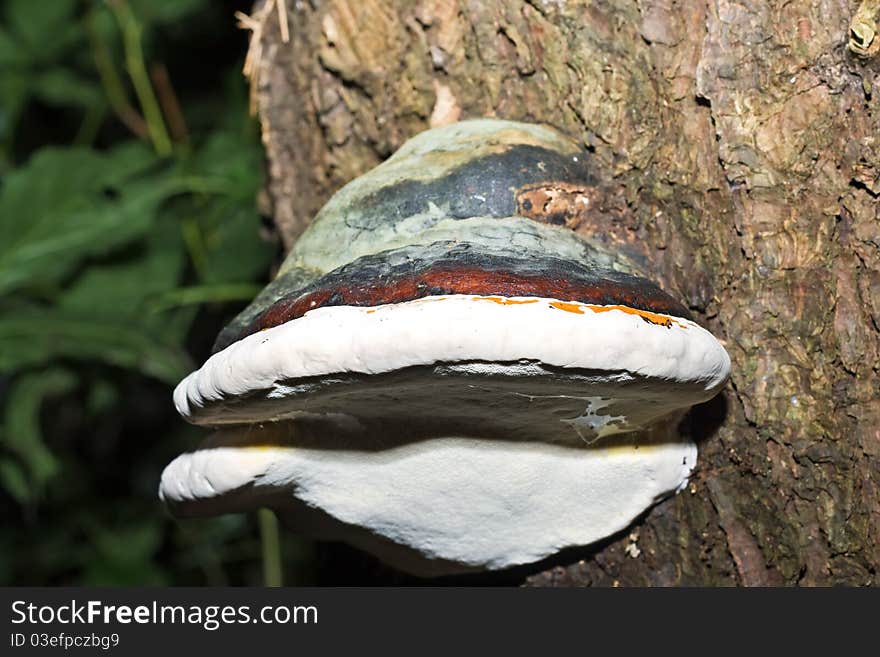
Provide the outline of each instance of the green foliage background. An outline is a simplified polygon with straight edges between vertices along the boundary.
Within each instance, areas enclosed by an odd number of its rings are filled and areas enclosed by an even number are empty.
[[[0,4],[0,432],[0,584],[258,584],[262,582],[259,533],[255,517],[235,516],[177,524],[166,515],[155,494],[161,469],[174,455],[198,443],[200,433],[175,416],[170,396],[173,385],[208,354],[215,333],[266,281],[278,247],[263,237],[255,201],[263,177],[258,128],[247,112],[247,89],[239,71],[248,40],[234,25],[234,10],[249,11],[249,3],[198,0],[8,0]],[[308,583],[313,568],[307,544],[285,538],[283,555],[289,582]]]

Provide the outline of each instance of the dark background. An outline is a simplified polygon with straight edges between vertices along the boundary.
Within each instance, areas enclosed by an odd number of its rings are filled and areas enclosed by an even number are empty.
[[[241,74],[248,34],[236,27],[235,11],[249,12],[251,3],[210,0],[10,0],[0,3],[0,478],[0,585],[213,585],[262,584],[261,537],[255,514],[185,522],[171,520],[156,497],[160,471],[176,454],[198,443],[201,432],[178,419],[170,393],[177,381],[208,355],[215,334],[267,281],[281,254],[270,223],[256,208],[265,169],[257,124],[249,115],[246,83]],[[286,584],[378,583],[406,581],[364,555],[343,546],[316,546],[284,533],[280,537]]]

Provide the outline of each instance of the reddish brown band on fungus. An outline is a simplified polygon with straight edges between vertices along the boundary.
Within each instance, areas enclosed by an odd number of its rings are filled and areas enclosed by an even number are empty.
[[[479,269],[472,266],[452,266],[447,265],[373,281],[349,281],[329,287],[319,287],[296,296],[281,299],[261,313],[242,333],[238,339],[301,317],[307,312],[321,307],[346,305],[368,307],[405,302],[429,296],[453,294],[510,297],[539,297],[601,305],[618,305],[659,314],[688,317],[687,311],[670,297],[655,287],[635,278],[631,281],[612,281],[601,279],[592,282],[576,281],[555,277],[531,276],[518,272]]]

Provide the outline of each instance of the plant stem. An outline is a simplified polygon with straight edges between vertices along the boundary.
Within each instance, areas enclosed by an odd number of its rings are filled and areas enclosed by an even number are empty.
[[[146,122],[151,140],[156,151],[161,156],[169,156],[172,152],[172,145],[159,104],[153,89],[145,64],[141,39],[141,27],[128,4],[125,0],[113,0],[110,4],[122,34],[125,53],[126,67],[135,89]]]
[[[92,144],[103,121],[106,113],[106,106],[103,102],[99,104],[91,106],[86,112],[73,141],[74,145],[87,146]]]
[[[169,75],[168,69],[162,62],[151,64],[150,71],[150,76],[157,94],[160,105],[168,124],[169,130],[174,142],[178,144],[185,144],[188,139],[188,130],[184,115]]]
[[[263,508],[258,511],[262,549],[264,585],[268,587],[282,587],[283,577],[281,559],[280,541],[277,518],[272,510]]]
[[[104,42],[95,26],[96,17],[94,9],[88,16],[86,22],[95,64],[106,96],[110,105],[118,117],[138,138],[147,140],[149,136],[147,124],[134,107],[130,105],[122,82],[115,68],[110,50]]]

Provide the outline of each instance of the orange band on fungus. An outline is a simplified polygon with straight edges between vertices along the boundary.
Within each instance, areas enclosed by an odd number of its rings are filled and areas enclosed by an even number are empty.
[[[562,299],[568,301],[552,301],[551,306],[569,312],[582,314],[585,307],[599,313],[614,309],[642,317],[646,322],[669,327],[674,320],[669,315],[686,317],[688,311],[654,285],[636,278],[610,280],[598,276],[593,280],[563,273],[533,272],[525,273],[500,267],[483,269],[468,263],[460,265],[446,262],[421,269],[410,269],[375,280],[366,281],[353,274],[281,299],[258,315],[237,339],[300,317],[310,310],[327,306],[377,306],[410,301],[430,296],[471,295],[500,304],[511,305],[533,303],[539,299]]]

